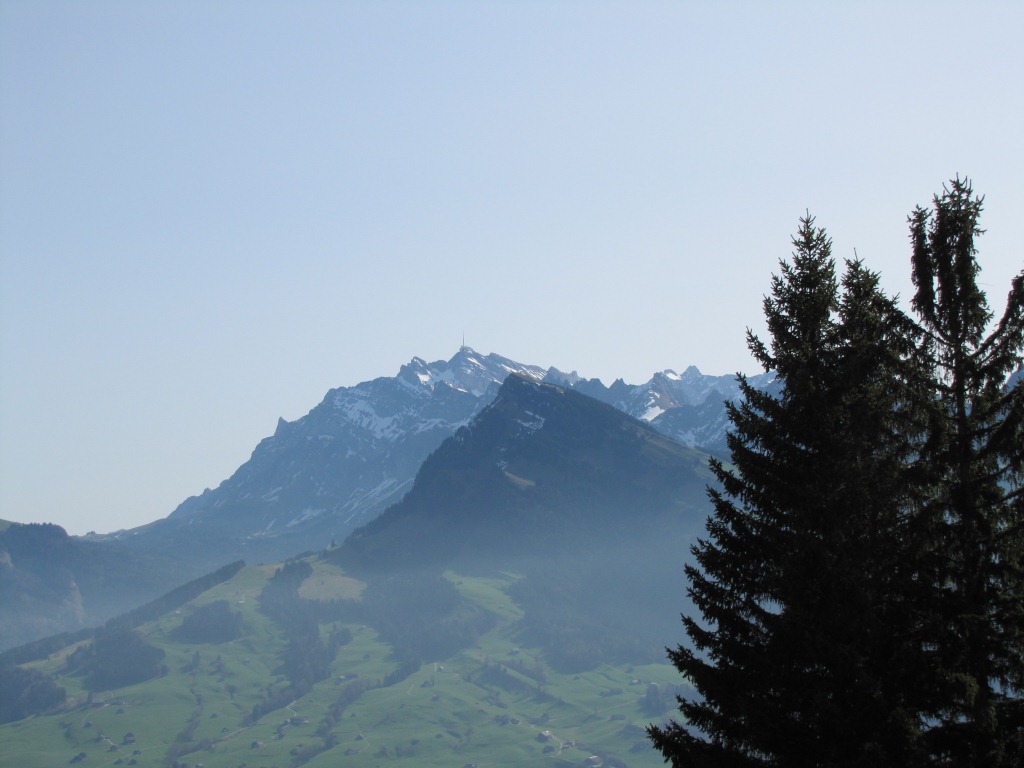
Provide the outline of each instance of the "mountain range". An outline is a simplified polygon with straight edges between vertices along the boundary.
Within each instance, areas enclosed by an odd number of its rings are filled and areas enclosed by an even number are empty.
[[[0,608],[0,647],[8,647],[50,632],[72,630],[103,621],[159,594],[164,589],[239,559],[252,563],[280,561],[299,553],[342,543],[351,532],[368,523],[408,494],[422,464],[443,442],[471,424],[496,398],[506,378],[558,387],[562,391],[599,400],[676,442],[711,452],[724,452],[726,423],[724,400],[735,397],[739,388],[733,376],[707,376],[690,366],[681,375],[669,370],[657,373],[646,384],[630,385],[619,379],[607,387],[601,381],[461,348],[450,360],[430,362],[415,357],[394,375],[331,390],[307,415],[292,422],[280,420],[274,434],[259,442],[248,461],[216,488],[186,499],[167,517],[136,529],[85,538],[68,537],[51,530],[48,538],[75,555],[62,557],[58,567],[49,567],[38,556],[24,557],[23,541],[40,541],[40,531],[27,537],[16,523],[0,540],[0,589],[20,595]],[[143,577],[122,579],[115,588],[93,575],[103,569],[89,565],[91,557],[98,562],[121,562],[125,573],[145,573]],[[772,375],[750,378],[754,386],[771,387]]]
[[[0,653],[0,754],[14,765],[66,764],[238,768],[246,765],[329,766],[535,764],[652,766],[663,763],[643,734],[645,724],[670,715],[684,685],[663,651],[683,639],[678,614],[691,614],[682,573],[708,514],[709,451],[679,442],[720,435],[724,382],[695,371],[663,372],[641,387],[603,383],[464,349],[449,362],[413,361],[396,376],[333,392],[305,418],[280,427],[222,487],[188,501],[166,520],[100,540],[70,537],[56,525],[0,524],[0,623],[10,628],[12,605],[41,632],[77,627],[125,604],[133,608],[100,626],[45,638]],[[183,585],[187,572],[230,552],[234,560]],[[333,485],[335,464],[364,469]],[[160,586],[182,585],[140,607],[133,606]],[[353,492],[352,476],[372,491],[387,480],[390,493]],[[342,520],[330,498],[356,503]],[[255,552],[271,553],[265,565],[241,562]],[[389,471],[415,463],[402,485]],[[309,531],[313,552],[293,554]],[[437,444],[418,462],[418,440]],[[758,386],[773,387],[771,376],[752,380]],[[321,508],[306,502],[318,488]]]
[[[707,454],[664,437],[649,424],[606,403],[525,372],[509,374],[487,405],[428,456],[404,497],[335,546],[273,565],[243,567],[239,561],[90,631],[44,640],[0,655],[0,749],[18,765],[107,764],[233,768],[243,765],[459,765],[556,763],[653,767],[662,761],[644,737],[643,725],[670,712],[681,681],[664,659],[664,646],[682,639],[679,612],[686,609],[682,567],[706,517]]]
[[[715,453],[724,452],[727,421],[723,402],[738,395],[738,386],[734,376],[707,376],[690,366],[681,375],[669,370],[656,373],[645,385],[628,385],[620,379],[606,387],[600,380],[517,362],[496,354],[482,355],[464,346],[449,360],[429,363],[415,357],[394,375],[331,390],[307,415],[291,423],[280,419],[275,433],[259,443],[249,460],[217,488],[186,499],[168,517],[143,527],[111,535],[132,548],[147,551],[182,550],[181,567],[194,574],[240,557],[252,562],[280,560],[301,551],[318,550],[343,538],[405,496],[426,457],[493,401],[503,381],[511,374],[575,391],[611,405],[679,443]],[[750,378],[755,387],[769,387],[775,378],[770,374]]]

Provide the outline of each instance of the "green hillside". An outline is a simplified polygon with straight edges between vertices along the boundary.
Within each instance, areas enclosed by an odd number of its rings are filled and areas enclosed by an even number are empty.
[[[422,629],[446,655],[415,658],[416,648],[400,638],[403,631],[418,632],[417,625],[397,631],[390,623],[388,590],[351,580],[334,565],[314,557],[289,565],[287,574],[277,566],[248,567],[187,604],[137,629],[144,642],[163,651],[162,673],[146,681],[111,690],[88,690],[90,676],[74,667],[75,651],[92,641],[78,643],[24,666],[51,677],[67,694],[63,709],[0,726],[0,750],[5,765],[26,766],[202,766],[209,768],[249,766],[411,766],[584,765],[594,755],[606,765],[661,766],[663,761],[646,742],[643,726],[669,716],[679,678],[669,664],[603,666],[577,673],[558,673],[540,650],[521,644],[523,610],[508,594],[519,578],[511,574],[488,577],[446,573],[443,581],[423,594],[441,596],[445,606]],[[219,613],[242,621],[237,638],[217,643],[189,641],[187,634],[201,631],[200,617]],[[311,667],[296,666],[295,650],[301,659],[319,658],[332,647],[333,658],[304,685]],[[303,639],[299,626],[312,627],[317,637]]]

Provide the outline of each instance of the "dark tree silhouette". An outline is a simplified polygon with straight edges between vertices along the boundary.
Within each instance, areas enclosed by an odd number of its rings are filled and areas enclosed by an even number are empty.
[[[1020,367],[1024,335],[1024,273],[1014,278],[1004,313],[993,326],[993,315],[977,279],[980,271],[975,244],[983,198],[974,196],[969,180],[956,178],[933,201],[933,210],[918,207],[909,218],[913,251],[914,308],[927,335],[937,414],[922,460],[934,474],[933,519],[941,541],[930,577],[940,591],[942,606],[933,638],[944,686],[939,715],[942,723],[929,734],[934,753],[958,765],[985,766],[1024,765],[1024,504],[1022,484],[1024,444],[1024,386],[1007,387],[1008,378]]]
[[[704,619],[684,618],[690,646],[670,650],[670,658],[695,687],[700,697],[678,699],[686,721],[648,729],[656,747],[676,766],[808,765],[911,765],[920,760],[919,738],[926,672],[916,661],[917,616],[909,607],[920,591],[914,564],[923,557],[921,538],[910,534],[919,521],[926,487],[913,461],[927,413],[919,406],[927,380],[916,350],[915,326],[880,289],[878,277],[857,262],[847,262],[841,285],[837,282],[830,240],[809,215],[801,221],[791,262],[783,263],[764,302],[770,345],[748,333],[748,345],[765,370],[776,370],[782,385],[778,397],[749,387],[741,376],[744,402],[728,406],[733,431],[729,439],[732,466],[712,464],[721,487],[709,491],[715,510],[707,525],[708,536],[692,548],[697,564],[687,567],[689,595]]]
[[[720,487],[709,492],[714,505],[707,536],[692,549],[697,563],[687,568],[690,597],[704,619],[683,618],[691,646],[670,650],[670,658],[695,687],[700,697],[678,699],[684,720],[648,729],[656,746],[675,766],[911,765],[1018,766],[1024,761],[1024,388],[1018,385],[1024,338],[1024,272],[1013,280],[1006,309],[995,323],[978,279],[975,244],[982,201],[959,177],[934,198],[934,211],[918,207],[910,217],[915,320],[907,316],[880,290],[878,277],[852,261],[838,286],[828,238],[808,217],[802,220],[791,263],[784,263],[764,304],[771,344],[748,334],[750,348],[763,367],[779,375],[782,393],[776,397],[743,384],[743,403],[729,406],[731,466],[713,464]]]

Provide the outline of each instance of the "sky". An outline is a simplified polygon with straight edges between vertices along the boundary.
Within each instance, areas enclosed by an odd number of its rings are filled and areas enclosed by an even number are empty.
[[[0,519],[56,522],[74,534],[134,527],[165,516],[187,497],[226,480],[278,422],[303,417],[332,388],[393,374],[410,358],[449,359],[461,346],[592,377],[642,384],[656,371],[696,366],[706,373],[758,372],[745,347],[745,330],[762,330],[761,302],[801,216],[809,211],[831,235],[836,258],[861,257],[892,294],[911,295],[906,216],[960,173],[986,198],[980,247],[981,280],[995,308],[1004,306],[1010,278],[1024,266],[1024,4],[1016,2],[429,2],[231,2],[65,2],[0,0]]]

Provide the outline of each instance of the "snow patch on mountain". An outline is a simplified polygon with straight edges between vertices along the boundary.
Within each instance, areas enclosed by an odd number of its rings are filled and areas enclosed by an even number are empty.
[[[327,511],[321,508],[319,509],[308,508],[303,510],[300,514],[291,520],[286,525],[286,527],[293,527],[313,518],[318,517]]]
[[[339,506],[338,510],[339,514],[345,515],[344,522],[349,523],[365,514],[369,509],[378,507],[383,508],[383,503],[396,501],[400,498],[399,493],[408,489],[414,478],[408,478],[403,481],[390,477],[385,479],[370,489],[357,488],[350,494],[346,502]]]
[[[522,427],[521,434],[529,434],[537,431],[542,428],[546,419],[542,416],[529,411],[524,410],[523,414],[530,418],[526,420],[521,419],[517,419],[517,423]]]
[[[372,403],[360,396],[361,392],[356,397],[336,398],[335,403],[339,413],[359,428],[374,435],[378,439],[393,437],[396,432],[395,422],[397,416],[383,416],[377,413]]]
[[[665,412],[666,410],[656,405],[651,405],[639,416],[643,421],[650,422],[654,420],[658,416]]]

